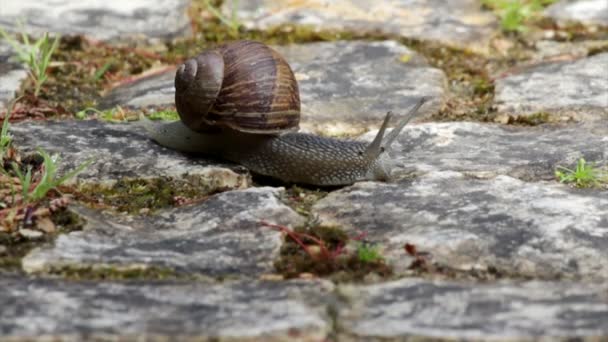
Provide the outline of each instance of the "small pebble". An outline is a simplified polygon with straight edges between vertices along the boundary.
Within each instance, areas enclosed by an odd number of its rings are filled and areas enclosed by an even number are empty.
[[[24,228],[19,230],[19,234],[24,237],[30,239],[36,239],[42,237],[44,234],[41,232],[36,230]]]
[[[260,276],[259,279],[265,281],[280,281],[285,279],[285,277],[283,275],[279,274],[264,274]]]
[[[0,255],[6,254],[5,253],[7,249],[5,246],[0,245]]]
[[[36,227],[40,230],[46,233],[52,233],[56,231],[56,227],[55,225],[50,218],[46,217],[42,218],[38,218],[36,221]]]
[[[314,274],[306,272],[305,272],[298,274],[298,278],[303,279],[314,279],[318,277],[314,275]]]

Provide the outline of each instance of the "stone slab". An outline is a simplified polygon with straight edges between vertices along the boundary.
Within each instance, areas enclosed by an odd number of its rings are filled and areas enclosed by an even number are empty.
[[[447,78],[441,70],[430,67],[423,57],[395,41],[369,42],[359,41],[352,42],[338,41],[274,47],[287,59],[291,66],[299,83],[302,108],[301,126],[305,129],[334,135],[353,134],[361,133],[371,127],[378,128],[386,112],[405,113],[421,96],[428,96],[432,99],[421,110],[420,116],[428,116],[436,112],[443,106]],[[102,107],[109,108],[117,105],[134,107],[174,105],[174,72],[170,71],[164,74],[153,75],[129,84],[113,89],[102,102]]]
[[[595,25],[608,26],[608,2],[601,0],[561,0],[550,6],[544,11],[545,15],[561,23],[574,22],[580,22],[587,25]]]
[[[517,73],[496,80],[494,101],[499,113],[515,116],[525,116],[537,113],[547,113],[560,120],[573,119],[579,121],[598,120],[604,121],[608,119],[608,53],[603,53],[570,62],[562,62],[546,64],[530,68]]]
[[[332,288],[331,284],[318,281],[280,283],[262,282],[242,282],[213,285],[199,283],[141,282],[118,283],[110,282],[82,282],[4,277],[0,281],[0,302],[3,313],[0,317],[0,335],[3,340],[16,341],[47,340],[77,341],[88,340],[204,341],[323,341],[331,329],[331,321],[324,309],[323,298]]]
[[[14,98],[22,83],[28,76],[27,70],[13,59],[13,52],[11,47],[0,39],[0,112],[5,111],[9,104]]]
[[[347,42],[342,41],[276,47],[292,66],[299,84],[302,104],[302,126],[307,129],[336,135],[360,133],[371,128],[379,127],[387,111],[393,111],[396,115],[403,114],[422,97],[427,96],[432,99],[420,109],[419,117],[429,116],[437,112],[443,105],[447,82],[444,73],[440,70],[429,66],[423,57],[395,41],[371,42]],[[409,59],[405,63],[399,59],[404,58]]]
[[[11,125],[11,133],[15,136],[14,144],[25,152],[34,151],[39,147],[52,154],[59,154],[61,158],[59,173],[71,170],[89,160],[93,163],[74,179],[89,182],[115,181],[124,178],[152,178],[163,177],[182,178],[187,176],[198,177],[207,184],[218,189],[247,187],[249,182],[248,176],[234,172],[222,163],[208,159],[197,158],[167,149],[158,145],[148,138],[144,129],[136,124],[116,124],[93,120],[85,121],[66,120],[66,121],[24,122]]]
[[[536,282],[475,285],[446,282],[434,282],[412,279],[404,279],[388,283],[340,289],[341,296],[351,304],[337,307],[338,341],[367,341],[371,342],[388,341],[517,341],[598,341],[608,338],[608,288],[604,285],[592,285],[572,283]]]
[[[324,224],[341,226],[353,236],[365,231],[370,241],[381,244],[388,258],[402,271],[409,267],[412,261],[403,248],[406,243],[414,244],[421,251],[429,251],[436,262],[458,269],[465,270],[494,268],[507,275],[548,279],[564,278],[606,281],[608,276],[608,200],[604,190],[580,190],[555,182],[528,183],[506,176],[498,176],[492,179],[475,179],[456,172],[444,171],[430,173],[412,180],[392,184],[364,182],[333,192],[315,204],[312,210]]]
[[[171,39],[190,34],[190,22],[186,12],[190,2],[189,0],[161,0],[152,2],[145,0],[84,0],[80,1],[58,0],[21,0],[19,1],[4,1],[0,10],[0,27],[13,32],[20,32],[24,31],[29,34],[40,35],[46,32],[59,33],[63,35],[81,35],[100,40],[123,40],[135,38],[162,39]],[[23,22],[22,28],[16,23]]]
[[[254,277],[273,272],[273,262],[277,258],[282,241],[281,233],[261,225],[261,220],[294,227],[303,223],[303,219],[291,209],[280,202],[278,197],[283,194],[283,189],[269,188],[254,188],[246,190],[229,191],[215,195],[201,203],[188,206],[160,211],[154,215],[142,217],[131,217],[100,213],[82,208],[74,210],[87,221],[83,230],[58,236],[54,243],[35,249],[22,260],[24,271],[32,273],[59,271],[66,267],[72,270],[102,269],[107,268],[119,270],[144,269],[152,267],[167,269],[183,275],[200,275],[211,278],[240,277]]]
[[[252,0],[240,3],[236,14],[246,28],[262,30],[287,24],[308,26],[316,30],[334,30],[352,32],[363,34],[381,34],[432,41],[486,52],[488,42],[496,26],[496,18],[488,12],[484,12],[477,1],[469,0],[452,0],[447,2],[439,0],[399,0],[395,1],[349,0],[327,1],[317,0],[292,1],[288,0]],[[231,2],[226,1],[223,6],[224,13],[231,13]]]
[[[553,180],[556,166],[573,167],[579,158],[583,157],[589,162],[594,162],[601,166],[608,163],[608,122],[597,122],[573,125],[551,125],[532,127],[521,127],[469,122],[427,123],[407,126],[393,145],[396,167],[393,173],[395,179],[406,177],[413,172],[422,173],[433,171],[459,171],[475,177],[486,178],[498,175],[507,175],[528,181]],[[362,139],[371,141],[377,132],[373,131],[365,134]]]
[[[99,103],[99,107],[103,109],[109,109],[118,105],[129,108],[138,108],[175,106],[175,87],[174,89],[175,67],[161,72],[139,78],[134,81],[123,84],[112,89]]]

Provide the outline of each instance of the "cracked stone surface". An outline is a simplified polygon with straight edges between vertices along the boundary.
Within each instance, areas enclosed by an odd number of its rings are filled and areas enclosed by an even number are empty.
[[[608,120],[608,53],[602,53],[593,56],[569,62],[552,63],[531,68],[496,80],[495,85],[495,103],[499,113],[515,116],[525,116],[541,112],[547,113],[561,120],[570,119],[581,120]]]
[[[65,35],[76,35],[81,34],[99,40],[121,40],[135,38],[162,39],[170,39],[189,34],[190,30],[190,23],[186,12],[190,0],[160,0],[153,3],[146,0],[131,0],[127,2],[119,0],[84,0],[80,1],[58,0],[21,0],[19,1],[4,1],[0,10],[0,27],[13,32],[19,32],[24,31],[30,34],[39,35],[45,32],[53,32]],[[23,30],[16,24],[19,20],[23,22]]]
[[[572,167],[579,158],[583,157],[588,161],[603,165],[608,164],[608,125],[605,121],[574,125],[563,125],[528,127],[505,126],[494,124],[484,124],[469,122],[452,122],[450,123],[428,123],[406,126],[404,130],[393,146],[397,166],[393,174],[396,179],[407,177],[412,171],[419,173],[451,170],[482,178],[493,177],[497,175],[507,175],[528,181],[553,180],[556,166]],[[365,134],[362,138],[371,141],[377,132],[373,131]]]
[[[352,134],[361,133],[371,127],[378,128],[386,112],[405,113],[421,96],[430,96],[431,100],[420,110],[420,116],[428,116],[438,111],[443,106],[446,83],[446,77],[441,70],[430,67],[423,57],[395,41],[369,42],[349,42],[339,41],[275,47],[289,62],[298,80],[302,107],[301,126],[305,129],[333,134]],[[133,107],[174,105],[173,70],[162,74],[150,76],[130,84],[119,87],[110,92],[102,103],[102,107],[109,108],[119,104]]]
[[[14,55],[11,47],[3,41],[0,41],[0,112],[5,111],[8,105],[14,98],[22,83],[28,76],[27,71],[23,66],[15,62],[11,57]]]
[[[608,26],[608,2],[601,0],[561,0],[550,6],[545,11],[545,15],[559,22],[565,23],[574,21],[589,25],[597,25]]]
[[[390,184],[365,182],[333,192],[313,206],[313,211],[324,224],[339,225],[352,235],[366,231],[371,242],[380,243],[397,268],[402,270],[410,265],[412,259],[405,255],[403,247],[406,242],[416,245],[418,250],[430,252],[436,262],[462,270],[495,268],[508,274],[538,278],[580,278],[602,281],[608,280],[608,209],[608,200],[603,191],[580,191],[555,182],[528,183],[506,176],[499,176],[492,179],[474,179],[453,171],[431,172],[413,180]]]
[[[288,341],[323,341],[335,332],[337,341],[404,341],[416,338],[425,340],[435,338],[476,340],[505,339],[521,341],[558,340],[577,338],[600,338],[608,336],[608,290],[605,286],[573,283],[535,282],[476,285],[447,282],[407,279],[367,286],[339,286],[334,293],[334,285],[326,281],[250,282],[229,282],[214,284],[158,281],[114,282],[82,282],[45,279],[27,279],[19,277],[2,277],[0,284],[5,290],[0,293],[3,314],[0,318],[0,331],[5,339],[20,341],[43,337],[49,339],[122,339],[172,340]],[[335,321],[328,314],[331,306],[336,313]]]
[[[137,124],[116,124],[97,121],[71,121],[23,122],[11,126],[11,132],[15,138],[15,144],[23,151],[34,151],[39,147],[52,154],[58,153],[61,157],[60,172],[66,172],[88,161],[92,161],[91,165],[73,179],[92,182],[114,181],[123,178],[148,178],[163,177],[200,179],[208,188],[209,192],[222,189],[247,187],[250,183],[249,177],[229,169],[227,165],[207,159],[197,158],[169,150],[156,144],[147,138],[145,130]]]
[[[397,281],[369,286],[341,288],[341,296],[347,299],[350,305],[339,306],[337,316],[339,341],[402,341],[435,339],[477,341],[483,340],[518,341],[557,341],[586,338],[590,341],[608,336],[608,288],[604,285],[586,285],[574,283],[536,282],[475,285],[446,282],[432,282],[414,279],[405,279]]]
[[[323,299],[332,288],[331,284],[320,281],[278,283],[266,282],[241,282],[212,285],[199,283],[143,282],[120,283],[102,282],[83,282],[5,277],[0,280],[0,285],[4,290],[0,294],[3,313],[0,319],[0,332],[3,338],[13,341],[21,341],[44,338],[50,340],[127,340],[268,341],[323,341],[331,328],[331,321],[324,309]]]
[[[353,32],[361,34],[374,34],[379,33],[431,41],[437,41],[446,44],[484,51],[496,25],[496,18],[488,12],[482,11],[478,2],[471,0],[453,0],[448,2],[437,0],[398,0],[394,1],[350,0],[327,1],[317,0],[292,1],[287,0],[253,0],[239,3],[237,14],[247,28],[263,30],[282,25],[289,24],[309,26],[316,30],[335,30]],[[231,13],[231,2],[225,2],[223,6],[224,13]]]
[[[60,235],[54,243],[34,250],[23,259],[22,265],[25,272],[53,272],[67,267],[71,269],[108,268],[123,270],[157,267],[174,271],[181,274],[197,274],[209,277],[254,277],[273,272],[273,262],[277,257],[282,241],[280,232],[261,226],[260,221],[265,220],[273,223],[294,227],[303,223],[303,218],[279,201],[279,197],[284,193],[282,188],[254,188],[245,190],[229,191],[215,195],[199,204],[161,211],[157,214],[144,217],[130,217],[99,213],[81,208],[76,210],[87,222],[83,230]]]

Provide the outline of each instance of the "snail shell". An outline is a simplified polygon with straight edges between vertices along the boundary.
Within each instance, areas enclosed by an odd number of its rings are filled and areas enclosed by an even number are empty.
[[[298,129],[300,114],[300,103],[298,85],[290,66],[277,52],[262,43],[251,41],[239,41],[219,46],[212,50],[208,50],[185,62],[177,69],[175,80],[176,93],[175,98],[177,110],[182,121],[191,129],[198,132],[207,132],[211,126],[223,126],[242,132],[264,134],[273,134]]]

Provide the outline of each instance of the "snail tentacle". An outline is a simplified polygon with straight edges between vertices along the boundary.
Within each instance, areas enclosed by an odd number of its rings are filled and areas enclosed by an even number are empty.
[[[418,111],[422,105],[430,99],[430,97],[421,97],[418,101],[409,111],[398,123],[394,129],[388,134],[383,144],[383,146],[386,151],[390,151],[392,143],[394,142],[408,122],[414,117],[415,117]]]

